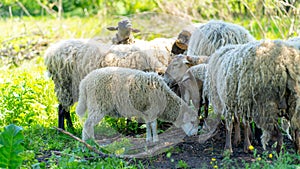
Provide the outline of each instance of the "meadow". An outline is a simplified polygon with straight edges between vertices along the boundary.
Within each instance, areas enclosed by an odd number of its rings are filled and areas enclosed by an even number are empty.
[[[159,156],[144,160],[131,159],[131,160],[113,157],[102,158],[94,152],[89,150],[81,143],[59,132],[53,127],[57,127],[57,111],[58,103],[54,90],[54,83],[46,74],[43,56],[46,49],[52,44],[62,39],[81,38],[95,38],[106,43],[110,41],[115,32],[106,31],[106,27],[116,25],[119,20],[125,17],[130,18],[134,27],[142,31],[135,36],[139,39],[149,40],[159,37],[176,37],[183,27],[192,23],[201,23],[213,19],[219,19],[242,25],[257,39],[285,39],[295,36],[300,36],[300,3],[289,5],[290,9],[288,10],[282,6],[283,1],[274,0],[256,1],[248,2],[247,0],[218,2],[209,0],[189,3],[182,1],[167,1],[157,0],[153,2],[145,0],[140,3],[125,0],[121,1],[107,1],[106,8],[102,8],[101,5],[89,8],[86,10],[76,9],[59,16],[54,9],[52,14],[35,16],[26,14],[23,10],[23,16],[12,13],[3,16],[0,20],[0,125],[0,168],[152,168],[154,163],[160,158],[167,159],[172,168],[191,168],[184,158],[174,160],[173,155],[181,151],[179,147],[173,147],[167,152]],[[247,156],[251,159],[237,164],[238,159],[223,156],[216,159],[213,153],[201,168],[238,168],[242,166],[246,168],[300,168],[300,156],[288,151],[283,154],[277,154],[271,151],[265,152],[255,149]],[[134,121],[127,125],[124,119],[105,118],[102,127],[112,133],[125,131],[137,134],[145,128]],[[82,125],[75,113],[75,104],[71,109],[71,116],[74,123],[74,129],[68,131],[81,138]],[[115,155],[127,141],[107,147]]]

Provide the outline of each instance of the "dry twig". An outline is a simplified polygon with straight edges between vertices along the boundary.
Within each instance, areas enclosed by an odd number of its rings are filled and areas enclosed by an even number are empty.
[[[98,154],[99,154],[100,157],[104,158],[109,157],[113,157],[111,156],[110,156],[106,154],[105,154],[94,147],[87,143],[81,139],[77,137],[72,134],[71,133],[59,128],[55,127],[52,127],[59,131],[69,136],[77,141],[78,141],[83,144],[90,150]]]

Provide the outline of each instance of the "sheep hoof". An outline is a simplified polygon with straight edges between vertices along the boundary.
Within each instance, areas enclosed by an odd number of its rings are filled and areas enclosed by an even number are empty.
[[[153,140],[153,142],[158,142],[159,141],[158,137],[154,137]]]

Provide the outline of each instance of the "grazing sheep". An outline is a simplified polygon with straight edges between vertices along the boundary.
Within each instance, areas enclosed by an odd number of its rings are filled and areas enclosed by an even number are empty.
[[[147,135],[146,140],[155,142],[158,141],[157,129],[157,119],[173,123],[177,127],[181,127],[188,136],[193,135],[197,133],[197,116],[196,112],[189,108],[188,105],[175,95],[159,76],[155,73],[151,72],[145,72],[138,70],[116,67],[107,67],[105,68],[95,70],[88,74],[80,83],[80,92],[78,104],[76,110],[77,115],[83,118],[87,109],[87,118],[85,121],[82,133],[83,141],[94,137],[94,126],[98,124],[105,115],[115,116],[120,115],[126,117],[137,117],[143,119],[147,127]],[[117,111],[120,114],[116,114]]]
[[[228,44],[243,44],[254,40],[254,38],[246,29],[241,26],[234,24],[221,21],[212,20],[196,28],[190,38],[190,40],[188,46],[187,55],[190,56],[198,56],[202,55],[209,56],[214,53],[217,49]]]
[[[117,27],[108,27],[107,29],[111,31],[118,31],[115,36],[115,37],[112,38],[112,43],[115,44],[130,44],[134,43],[134,38],[132,34],[132,32],[135,33],[140,32],[140,30],[133,28],[131,22],[127,19],[125,19],[119,22]]]
[[[103,44],[91,39],[74,39],[61,41],[49,47],[45,54],[45,64],[55,84],[55,90],[60,104],[59,107],[59,118],[58,122],[59,128],[64,128],[64,120],[66,117],[68,126],[72,128],[72,123],[69,111],[69,107],[75,103],[78,99],[79,83],[88,73],[95,69],[110,66],[126,67],[146,71],[153,71],[161,74],[165,72],[167,64],[170,59],[170,55],[171,45],[175,42],[170,39],[159,38],[148,42],[145,41],[128,45],[113,45]]]
[[[300,114],[298,108],[300,104],[299,95],[300,97],[300,89],[298,77],[300,73],[299,65],[295,64],[300,62],[300,54],[298,50],[284,42],[280,41],[263,40],[261,41],[256,41],[238,45],[229,45],[219,49],[209,59],[205,81],[205,91],[209,93],[209,99],[213,106],[215,113],[224,115],[226,120],[226,140],[225,149],[232,151],[231,143],[232,121],[232,117],[241,117],[245,127],[244,151],[247,151],[250,144],[248,129],[250,120],[253,119],[257,126],[263,130],[263,134],[261,138],[264,149],[270,139],[276,139],[277,143],[277,152],[280,151],[282,143],[282,135],[279,129],[278,119],[282,117],[280,110],[283,109],[288,113],[285,115],[291,123],[293,139],[295,143],[297,152],[300,152],[300,127],[299,123],[300,119]]]

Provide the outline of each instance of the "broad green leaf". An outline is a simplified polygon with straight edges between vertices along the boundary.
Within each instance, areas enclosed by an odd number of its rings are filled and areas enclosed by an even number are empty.
[[[13,169],[17,168],[21,165],[23,160],[22,159],[18,154],[24,151],[24,146],[23,148],[22,144],[24,140],[24,137],[22,133],[22,128],[17,126],[13,124],[9,124],[11,125],[6,126],[3,132],[0,133],[0,168],[6,168]]]

